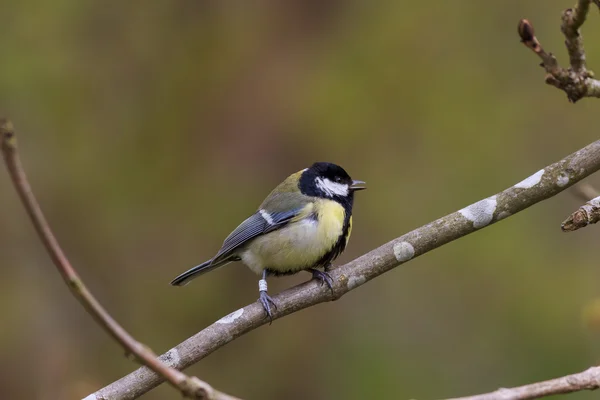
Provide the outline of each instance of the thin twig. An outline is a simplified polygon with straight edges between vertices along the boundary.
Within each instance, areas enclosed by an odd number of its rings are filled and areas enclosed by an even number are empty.
[[[562,223],[561,228],[564,232],[571,232],[587,226],[590,224],[594,224],[600,221],[600,196],[591,199],[574,212]]]
[[[571,68],[577,74],[586,74],[586,59],[583,41],[583,37],[579,31],[579,29],[585,21],[589,10],[590,0],[578,0],[575,7],[567,9],[563,12],[562,19],[561,30],[566,38],[565,43],[569,56]]]
[[[550,53],[546,52],[535,35],[535,31],[531,22],[527,19],[523,19],[519,22],[518,29],[519,35],[523,44],[539,56],[542,61],[541,66],[545,68],[546,71],[550,76],[563,78],[567,75],[567,71],[559,67],[557,59]]]
[[[551,395],[564,394],[586,390],[595,390],[600,388],[600,367],[591,367],[583,372],[545,381],[512,388],[502,388],[490,393],[476,395],[449,399],[446,400],[524,400],[535,399]]]
[[[570,68],[566,69],[560,67],[554,55],[544,50],[540,42],[535,35],[532,23],[526,19],[519,21],[518,32],[523,44],[530,49],[540,57],[542,61],[541,65],[546,71],[545,82],[564,91],[570,101],[574,103],[584,97],[600,97],[600,81],[594,79],[594,73],[587,69],[584,45],[580,29],[587,17],[591,0],[578,0],[574,8],[566,9],[562,15],[561,31],[563,32],[570,62]],[[600,0],[593,0],[596,5],[600,6]]]
[[[600,169],[600,140],[541,170],[510,188],[414,230],[330,272],[334,280],[333,293],[312,280],[289,289],[274,297],[278,307],[273,318],[277,319],[325,301],[337,300],[345,294],[372,279],[414,258],[510,216],[558,193]],[[262,306],[257,303],[253,303],[224,317],[167,352],[179,361],[174,365],[180,369],[188,367],[236,338],[261,326],[266,322]],[[143,367],[100,390],[96,393],[115,400],[135,399],[160,384],[164,379]]]
[[[131,354],[138,360],[179,390],[187,397],[206,400],[234,400],[235,398],[217,391],[208,384],[195,377],[190,377],[160,361],[150,349],[133,338],[124,328],[119,325],[94,297],[82,281],[62,250],[51,230],[34,196],[18,155],[16,140],[12,123],[5,119],[0,119],[0,137],[2,152],[13,183],[28,214],[39,236],[55,265],[72,293],[87,310],[106,331]],[[98,396],[87,397],[91,399],[103,399]]]

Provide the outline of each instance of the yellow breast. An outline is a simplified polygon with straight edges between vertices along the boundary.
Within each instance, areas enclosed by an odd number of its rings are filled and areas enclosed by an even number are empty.
[[[302,270],[312,267],[326,254],[333,248],[339,238],[343,234],[345,211],[343,207],[335,201],[318,199],[314,204],[309,204],[288,226],[259,237],[252,242],[241,255],[242,261],[255,273],[260,274],[264,268],[270,269],[284,273]],[[313,218],[316,209],[316,218]]]
[[[319,222],[319,236],[323,242],[329,245],[327,251],[331,250],[343,232],[345,213],[344,208],[337,202],[330,200],[319,199],[317,207],[317,215]]]

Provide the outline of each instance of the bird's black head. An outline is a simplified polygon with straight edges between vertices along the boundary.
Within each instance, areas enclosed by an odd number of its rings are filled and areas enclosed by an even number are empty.
[[[316,162],[302,173],[299,183],[299,188],[303,194],[314,197],[328,198],[343,202],[352,202],[354,191],[359,190],[366,189],[365,183],[361,181],[354,181],[343,168],[335,164],[324,162]]]

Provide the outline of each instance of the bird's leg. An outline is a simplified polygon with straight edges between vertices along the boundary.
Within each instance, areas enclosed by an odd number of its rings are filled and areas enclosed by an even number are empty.
[[[329,270],[330,264],[329,264],[324,267],[324,272],[314,268],[309,269],[312,273],[313,279],[317,279],[317,280],[321,281],[321,285],[326,284],[329,288],[333,295],[333,283],[334,283],[333,279],[329,273],[327,272],[328,268]]]
[[[270,325],[273,320],[272,316],[271,307],[271,304],[275,310],[277,310],[277,306],[273,299],[268,295],[267,290],[267,283],[266,279],[267,275],[267,271],[263,269],[262,277],[259,281],[259,301],[262,305],[267,315],[270,320]]]

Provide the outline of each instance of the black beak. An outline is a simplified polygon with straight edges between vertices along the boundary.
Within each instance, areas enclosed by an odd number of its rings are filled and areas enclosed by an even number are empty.
[[[366,185],[367,184],[363,181],[357,180],[353,180],[352,184],[349,188],[354,191],[363,190],[367,188]]]

